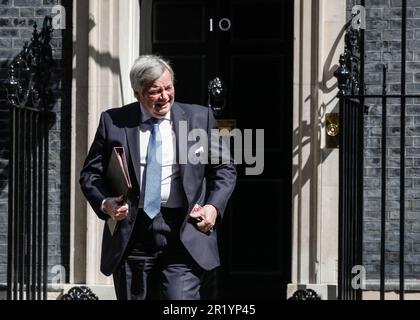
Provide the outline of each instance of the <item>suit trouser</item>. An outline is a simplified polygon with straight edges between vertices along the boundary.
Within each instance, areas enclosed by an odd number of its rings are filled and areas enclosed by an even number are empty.
[[[180,300],[195,300],[200,299],[200,293],[201,281],[205,271],[194,261],[179,239],[179,229],[185,216],[185,209],[168,209],[162,208],[161,212],[152,220],[140,209],[131,239],[123,259],[113,275],[116,294],[118,300],[155,300],[159,299]]]

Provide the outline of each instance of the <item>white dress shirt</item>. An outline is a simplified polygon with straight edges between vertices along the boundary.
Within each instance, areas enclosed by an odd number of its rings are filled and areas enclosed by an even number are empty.
[[[162,140],[162,172],[161,195],[161,207],[176,208],[183,207],[184,203],[184,198],[180,173],[179,166],[177,163],[176,136],[172,126],[171,113],[169,111],[164,118],[159,120],[159,128]],[[149,140],[151,133],[151,126],[145,122],[152,117],[145,111],[143,106],[140,104],[142,115],[142,122],[140,125],[140,167],[140,198],[139,207],[143,209],[144,203],[145,170],[147,163],[147,152]]]

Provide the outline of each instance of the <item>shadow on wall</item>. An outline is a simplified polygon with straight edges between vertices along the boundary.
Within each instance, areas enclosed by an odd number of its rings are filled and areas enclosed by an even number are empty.
[[[310,116],[308,120],[301,120],[299,126],[293,130],[293,159],[298,159],[299,163],[293,163],[292,176],[293,180],[292,191],[292,199],[297,199],[297,205],[298,219],[300,219],[302,212],[301,208],[302,202],[302,189],[305,185],[309,187],[309,193],[310,223],[310,233],[309,238],[316,238],[319,228],[317,216],[318,200],[318,195],[315,191],[319,189],[318,185],[319,183],[316,172],[318,167],[333,153],[333,149],[321,148],[322,139],[324,139],[323,133],[325,130],[325,113],[330,112],[339,113],[339,102],[335,97],[319,105],[319,94],[329,94],[335,91],[338,86],[337,82],[333,80],[335,71],[338,67],[338,61],[333,60],[337,55],[338,46],[342,41],[344,35],[347,28],[347,24],[343,26],[333,44],[323,65],[321,82],[318,77],[319,73],[317,68],[319,56],[315,54],[311,56],[310,70],[311,78],[311,90],[310,95],[305,98],[301,89],[298,100],[299,104],[299,114],[302,115],[306,113],[307,106],[303,104],[309,102],[310,108]],[[319,51],[318,45],[319,41],[318,28],[312,28],[311,40],[312,48],[315,53]],[[312,244],[310,261],[314,261],[317,254],[317,242],[313,240]],[[315,10],[312,14],[312,21],[318,22],[319,17],[319,13]],[[301,50],[299,60],[299,65],[304,66],[304,60],[303,53]],[[312,264],[312,268],[311,275],[316,273],[315,264]],[[303,74],[301,70],[299,83],[303,83]],[[302,36],[298,47],[303,48]],[[328,84],[333,82],[333,86]],[[302,235],[298,235],[299,240]]]
[[[80,4],[81,9],[77,11],[78,21],[89,21],[88,24],[89,32],[83,33],[78,32],[78,38],[73,43],[73,54],[72,58],[75,59],[75,64],[76,68],[73,68],[72,73],[73,75],[77,75],[84,71],[85,75],[82,79],[78,77],[76,86],[79,88],[87,88],[89,85],[88,64],[87,53],[89,59],[93,59],[94,62],[104,70],[109,70],[114,75],[118,75],[120,90],[120,95],[124,100],[123,89],[123,80],[121,74],[121,70],[120,59],[112,56],[111,52],[100,52],[93,46],[89,44],[89,33],[97,26],[93,18],[89,16],[89,8],[88,4]],[[77,95],[76,99],[85,99],[89,96],[86,91],[86,98],[82,95]],[[77,105],[85,105],[88,103],[77,100]],[[83,23],[77,26],[79,27],[83,27]],[[88,52],[83,50],[88,47]]]
[[[88,123],[89,107],[90,85],[94,87],[100,87],[101,83],[89,84],[89,64],[93,63],[107,73],[112,74],[113,78],[118,79],[121,92],[119,96],[123,97],[123,82],[129,79],[122,79],[120,61],[117,57],[113,57],[111,53],[105,51],[101,52],[93,45],[91,45],[89,40],[91,32],[95,32],[98,27],[95,22],[95,18],[89,15],[89,1],[79,1],[75,7],[77,18],[73,27],[77,30],[82,30],[82,32],[76,32],[76,39],[72,40],[72,56],[69,60],[74,62],[70,74],[72,78],[74,94],[73,113],[75,117],[73,132],[78,132],[73,141],[74,159],[74,176],[71,177],[75,185],[74,204],[73,210],[75,225],[71,227],[74,234],[74,241],[71,249],[75,257],[77,256],[77,262],[72,265],[73,280],[77,283],[85,283],[86,279],[86,246],[87,202],[80,189],[78,181],[81,170],[89,147],[88,134],[89,125],[95,126],[98,124]],[[103,105],[94,107],[106,108],[118,106],[110,106]],[[71,135],[71,131],[69,131],[69,138]],[[106,92],[107,96],[110,92]]]
[[[293,135],[293,158],[302,157],[302,150],[309,145],[311,146],[310,155],[300,171],[298,165],[293,165],[293,188],[294,192],[293,197],[296,197],[300,191],[302,186],[313,179],[314,166],[317,167],[330,156],[334,150],[325,148],[321,150],[322,154],[318,157],[316,153],[319,147],[315,142],[321,142],[323,138],[322,133],[325,128],[324,120],[327,109],[335,113],[339,113],[339,107],[338,102],[334,96],[330,101],[324,102],[318,106],[318,96],[320,91],[324,94],[328,94],[336,90],[338,86],[337,81],[331,86],[327,85],[334,77],[334,72],[340,65],[334,64],[333,60],[337,52],[338,47],[342,40],[348,24],[346,24],[340,31],[328,55],[323,67],[322,80],[318,82],[317,76],[317,72],[310,71],[312,75],[311,83],[316,84],[311,87],[311,94],[303,101],[306,102],[310,101],[311,116],[310,121],[302,121],[299,127],[294,130]],[[317,66],[316,56],[310,66]],[[299,107],[301,114],[304,108],[302,104]],[[301,172],[301,176],[298,177],[299,172]],[[332,107],[332,103],[336,104]],[[303,99],[299,99],[301,102]]]

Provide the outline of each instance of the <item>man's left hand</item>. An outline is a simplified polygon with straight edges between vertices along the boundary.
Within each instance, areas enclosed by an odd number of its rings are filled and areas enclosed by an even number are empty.
[[[198,230],[204,233],[207,233],[212,231],[215,225],[218,213],[216,208],[212,205],[205,205],[204,207],[198,208],[194,210],[190,213],[190,217],[197,221],[196,225]]]

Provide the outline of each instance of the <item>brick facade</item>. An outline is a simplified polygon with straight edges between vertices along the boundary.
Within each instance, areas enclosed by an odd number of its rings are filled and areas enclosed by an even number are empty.
[[[366,62],[365,80],[368,94],[382,94],[382,63],[388,66],[388,94],[399,94],[401,87],[401,10],[401,0],[366,0],[367,17],[366,38],[365,44]],[[379,279],[380,262],[381,200],[381,165],[382,105],[380,100],[369,99],[365,101],[369,108],[369,114],[365,119],[365,165],[364,188],[364,254],[363,258],[368,280]],[[419,289],[412,280],[418,279],[420,274],[420,99],[407,99],[406,135],[406,196],[405,275],[410,288]],[[388,159],[387,182],[388,189],[387,196],[386,251],[386,278],[389,283],[395,283],[399,278],[400,180],[400,99],[388,99],[388,142],[387,155]],[[407,43],[407,93],[420,94],[420,0],[408,0]],[[348,13],[352,6],[361,1],[348,0]]]
[[[72,5],[71,0],[0,0],[0,81],[3,83],[7,77],[7,65],[21,50],[25,42],[30,40],[35,21],[41,28],[43,20],[46,15],[51,15],[52,7],[57,4],[61,4],[66,7],[67,28],[63,30],[54,30],[52,41],[54,60],[54,65],[52,69],[52,87],[54,95],[54,106],[53,110],[56,115],[56,120],[50,132],[49,159],[50,163],[49,172],[49,210],[48,249],[50,270],[53,265],[63,265],[68,272],[69,258],[69,229],[70,221],[69,217],[70,153],[71,99],[71,70],[72,52],[71,21]],[[8,190],[7,186],[8,168],[8,156],[7,145],[8,141],[7,120],[8,111],[4,103],[5,94],[3,90],[0,96],[0,223],[0,284],[6,283],[7,257],[7,226]]]

